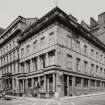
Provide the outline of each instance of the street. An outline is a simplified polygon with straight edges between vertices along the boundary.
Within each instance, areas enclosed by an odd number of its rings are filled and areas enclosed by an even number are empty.
[[[72,100],[68,99],[70,98],[63,100],[61,105],[105,105],[105,95],[97,95],[99,96],[95,96],[87,97],[79,98],[71,99]]]
[[[100,95],[96,96],[87,97],[73,98],[63,98],[56,100],[58,99],[30,99],[32,100],[23,98],[20,99],[19,98],[17,99],[13,99],[10,101],[2,100],[0,101],[0,105],[105,105],[105,95]]]

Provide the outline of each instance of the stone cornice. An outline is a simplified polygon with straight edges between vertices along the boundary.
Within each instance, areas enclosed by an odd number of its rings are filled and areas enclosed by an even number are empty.
[[[78,33],[78,35],[80,35],[96,46],[100,48],[101,50],[105,51],[105,44],[103,43],[91,33],[80,25],[79,23],[75,21],[71,18],[67,14],[57,7],[56,7],[43,17],[40,19],[28,29],[26,30],[22,33],[21,32],[20,39],[18,41],[20,44],[29,38],[38,33],[42,30],[49,26],[51,24],[55,22],[59,22],[59,23],[64,25],[68,27]]]

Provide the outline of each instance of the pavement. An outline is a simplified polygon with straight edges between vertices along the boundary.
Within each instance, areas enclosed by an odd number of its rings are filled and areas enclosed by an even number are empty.
[[[70,97],[66,97],[55,99],[44,99],[32,98],[24,97],[20,97],[8,96],[12,98],[12,100],[8,101],[4,100],[0,100],[0,105],[105,105],[105,93],[99,93],[97,94],[86,95],[78,96]]]

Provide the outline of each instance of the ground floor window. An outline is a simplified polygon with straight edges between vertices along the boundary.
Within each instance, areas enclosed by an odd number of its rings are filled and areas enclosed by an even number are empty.
[[[30,77],[28,80],[28,87],[31,87],[32,85],[32,79]]]
[[[100,81],[97,81],[97,87],[100,87]]]
[[[88,79],[84,79],[84,87],[88,87]]]
[[[94,87],[95,87],[95,80],[91,80],[91,86]]]
[[[80,87],[81,85],[81,78],[77,77],[76,76],[76,81],[75,85],[76,87]]]

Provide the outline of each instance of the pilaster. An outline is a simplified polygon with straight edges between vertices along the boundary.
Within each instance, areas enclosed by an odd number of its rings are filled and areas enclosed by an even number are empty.
[[[76,77],[73,76],[72,79],[72,95],[75,95],[75,85]]]
[[[70,93],[70,89],[69,78],[69,74],[67,77],[67,95],[68,97]]]
[[[83,94],[84,87],[83,83],[84,85],[84,80],[85,79],[81,78],[81,94]]]
[[[53,77],[53,92],[57,91],[56,90],[56,75],[55,77],[56,74],[54,72]]]

